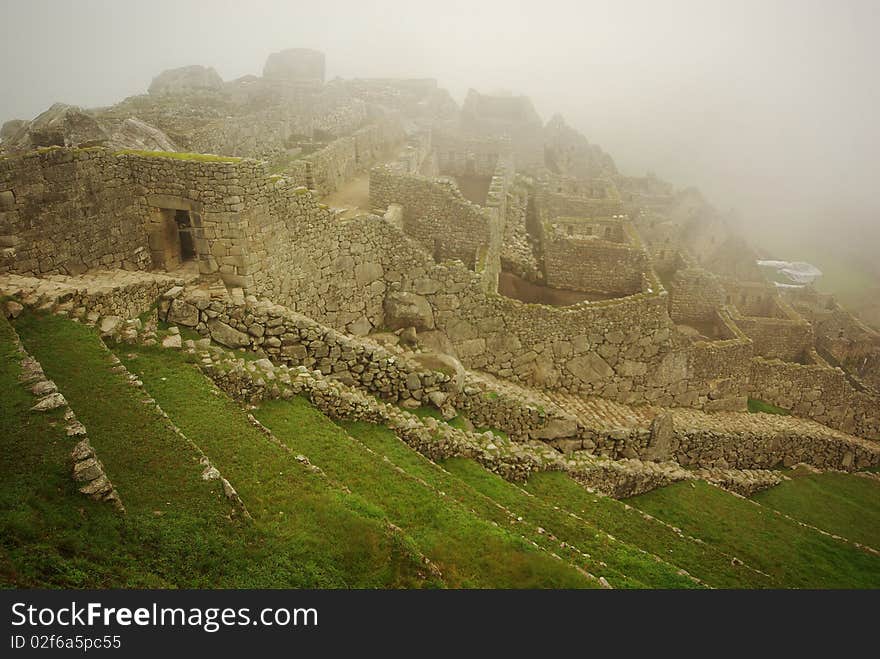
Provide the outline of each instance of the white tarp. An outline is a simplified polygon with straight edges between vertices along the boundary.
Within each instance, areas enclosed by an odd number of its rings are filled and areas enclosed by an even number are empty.
[[[804,262],[794,262],[770,260],[758,260],[757,265],[764,267],[773,268],[780,274],[786,277],[793,283],[788,285],[777,283],[777,285],[788,286],[803,286],[811,283],[823,274],[822,271],[812,264]]]

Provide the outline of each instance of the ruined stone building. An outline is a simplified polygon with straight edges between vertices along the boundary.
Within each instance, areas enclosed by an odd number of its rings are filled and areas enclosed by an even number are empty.
[[[873,463],[876,453],[845,442],[880,439],[880,337],[833,301],[807,288],[777,288],[755,265],[755,253],[695,190],[679,190],[654,176],[630,177],[618,172],[613,159],[556,115],[545,125],[526,96],[487,96],[471,89],[461,108],[431,79],[326,80],[324,54],[295,48],[269,56],[262,74],[225,82],[209,67],[187,67],[160,74],[147,93],[95,111],[57,105],[33,120],[3,126],[0,166],[0,289],[23,288],[26,280],[69,281],[101,270],[192,272],[187,294],[164,308],[170,319],[227,345],[258,350],[273,360],[315,368],[402,402],[425,395],[418,377],[410,388],[380,385],[337,363],[341,356],[305,347],[255,322],[253,313],[217,312],[198,304],[200,286],[225,284],[231,306],[264,299],[354,342],[380,340],[409,355],[437,354],[456,363],[474,391],[485,386],[520,400],[541,401],[542,415],[525,422],[510,410],[487,410],[493,397],[472,398],[458,390],[454,404],[474,415],[512,418],[511,437],[548,442],[560,451],[585,450],[613,458],[674,459],[685,465],[767,468],[784,461],[807,461],[824,468],[853,468]],[[749,397],[775,405],[815,424],[770,431],[746,420]],[[356,181],[364,187],[344,208],[332,202]],[[676,423],[671,440],[661,424],[670,417]]]

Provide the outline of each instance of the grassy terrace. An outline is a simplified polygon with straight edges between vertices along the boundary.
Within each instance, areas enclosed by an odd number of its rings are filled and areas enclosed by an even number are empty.
[[[634,498],[629,502],[639,509],[654,515],[715,546],[770,575],[780,587],[801,588],[880,588],[880,558],[775,514],[773,510],[735,496],[702,482],[675,484]]]
[[[279,446],[250,423],[244,408],[217,390],[185,353],[153,347],[112,346],[118,356],[145,384],[144,390],[130,385],[124,374],[112,372],[111,354],[91,328],[56,317],[24,314],[13,327],[0,317],[0,542],[0,586],[31,587],[597,587],[584,571],[606,579],[613,587],[698,588],[682,569],[711,587],[880,588],[880,557],[797,521],[872,547],[880,547],[880,482],[846,474],[801,474],[749,501],[703,483],[678,483],[623,502],[594,494],[559,472],[535,474],[524,484],[509,483],[470,460],[455,458],[436,465],[405,445],[388,428],[359,422],[332,422],[304,399],[265,402],[254,413],[289,449]],[[14,348],[15,329],[72,405],[128,510],[124,516],[77,493],[67,460],[74,441],[66,436],[60,412],[31,414],[32,396],[18,381],[19,357]],[[237,489],[254,520],[244,520],[224,497],[219,480],[202,481],[198,454],[145,399],[150,394]],[[296,458],[304,454],[325,473],[315,472]],[[439,566],[442,576],[433,576],[424,558]]]
[[[379,454],[371,453],[352,440],[344,430],[327,419],[302,398],[288,402],[276,401],[264,403],[256,413],[261,422],[271,428],[278,438],[296,451],[304,452],[329,474],[383,509],[391,520],[409,533],[428,557],[438,564],[448,584],[461,587],[588,587],[596,585],[566,563],[536,550],[522,539],[494,525],[466,503],[452,496],[444,497],[427,481],[427,485],[407,471],[403,474]]]
[[[339,522],[324,514],[296,473],[303,470],[294,454],[305,454],[333,480],[350,488],[360,510],[376,520],[388,520],[400,527],[421,551],[440,566],[446,586],[547,587],[579,587],[595,585],[565,563],[534,550],[523,541],[439,497],[413,479],[402,478],[391,466],[360,448],[342,430],[304,400],[267,404],[255,414],[295,453],[291,454],[273,444],[247,421],[244,411],[233,401],[214,392],[212,385],[196,368],[185,366],[183,354],[154,348],[138,348],[134,359],[125,359],[184,432],[210,454],[220,470],[233,479],[253,515],[283,527],[299,523],[313,515],[316,528],[307,549],[316,556],[336,552],[344,555],[355,550],[351,541],[364,533],[354,528],[338,535],[334,532]]]
[[[89,432],[90,439],[127,508],[126,516],[115,515],[106,504],[92,503],[74,491],[66,460],[73,442],[65,437],[58,442],[48,429],[33,426],[42,420],[26,412],[30,394],[14,382],[14,373],[4,373],[4,407],[2,441],[9,444],[3,463],[3,564],[8,567],[5,579],[9,584],[91,587],[126,586],[203,587],[381,587],[432,585],[423,578],[420,558],[407,539],[389,529],[378,513],[358,499],[344,494],[273,446],[248,424],[242,409],[216,394],[195,368],[180,361],[147,368],[169,391],[187,395],[182,410],[174,410],[174,421],[196,440],[241,494],[255,522],[236,521],[217,481],[202,481],[196,454],[143,400],[144,393],[110,370],[109,354],[92,329],[58,318],[25,316],[16,325],[29,351],[43,363],[45,372],[54,379]]]
[[[480,492],[507,507],[550,534],[590,555],[588,563],[591,569],[601,574],[609,569],[618,571],[628,578],[623,582],[615,582],[612,575],[605,575],[609,582],[616,587],[629,586],[631,581],[644,588],[695,588],[700,586],[694,580],[680,573],[680,568],[618,539],[613,539],[602,529],[572,515],[567,508],[554,505],[531,495],[521,488],[486,470],[473,461],[464,459],[453,459],[445,462],[444,467]]]
[[[577,521],[564,511],[553,509],[471,460],[454,459],[444,462],[442,466],[434,464],[405,445],[387,428],[359,422],[342,422],[342,426],[353,436],[381,455],[388,457],[395,463],[486,518],[512,529],[533,541],[577,563],[594,575],[605,577],[614,587],[665,587],[686,588],[695,587],[694,582],[678,574],[676,569],[661,563],[630,546],[609,539],[594,526]],[[559,540],[572,545],[576,550],[567,552],[560,547]],[[584,557],[577,552],[589,554],[590,558]]]
[[[799,475],[776,487],[757,494],[752,498],[761,504],[828,532],[836,534],[880,550],[880,481],[838,473]]]
[[[717,588],[757,588],[778,587],[776,581],[745,566],[732,565],[730,557],[711,544],[697,542],[655,519],[646,518],[642,513],[623,502],[589,492],[565,474],[549,472],[533,475],[525,485],[526,489],[547,504],[564,508],[589,523],[596,525],[620,540],[649,551],[682,568],[711,586]]]
[[[107,506],[83,506],[83,500],[77,496],[66,466],[71,444],[64,431],[60,411],[36,415],[28,411],[34,403],[32,395],[18,381],[20,356],[14,346],[14,332],[5,319],[0,315],[0,478],[0,582],[3,586],[38,587],[54,585],[70,587],[95,586],[116,582],[146,585],[162,581],[132,570],[132,562],[115,551],[121,531],[118,516]]]

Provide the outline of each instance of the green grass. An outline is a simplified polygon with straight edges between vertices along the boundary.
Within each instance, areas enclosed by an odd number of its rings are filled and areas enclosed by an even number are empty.
[[[533,474],[525,485],[527,490],[549,505],[557,506],[576,514],[587,522],[596,525],[620,540],[653,553],[678,566],[715,588],[764,588],[777,586],[773,579],[759,574],[745,566],[731,564],[731,558],[710,545],[696,542],[657,520],[646,518],[642,513],[623,502],[590,492],[566,475],[557,471]]]
[[[220,471],[233,482],[261,530],[283,542],[285,558],[314,568],[317,587],[325,580],[332,584],[355,587],[414,586],[423,583],[416,549],[409,538],[389,532],[381,510],[360,497],[347,494],[301,464],[290,454],[274,444],[248,421],[245,411],[236,403],[215,389],[196,367],[187,363],[187,356],[177,351],[140,347],[134,353],[134,359],[121,355],[130,369],[141,377],[150,391],[182,430],[206,452]],[[120,346],[121,354],[129,350],[128,346]],[[426,585],[443,585],[429,581]]]
[[[264,402],[254,415],[295,451],[304,453],[332,477],[342,482],[376,506],[380,506],[394,523],[404,529],[418,544],[426,555],[439,566],[448,585],[458,587],[534,588],[539,587],[593,587],[597,585],[566,563],[536,550],[522,539],[490,523],[450,497],[441,497],[434,489],[399,471],[352,440],[345,431],[322,415],[304,399]]]
[[[229,511],[216,484],[201,482],[190,455],[175,439],[144,414],[145,407],[130,397],[135,391],[123,384],[123,389],[108,388],[104,375],[109,367],[105,354],[98,354],[99,364],[93,364],[95,378],[83,376],[82,372],[66,374],[66,368],[43,366],[48,376],[56,381],[70,402],[81,402],[78,387],[64,387],[79,380],[93,405],[84,405],[77,417],[87,425],[91,441],[129,509],[123,518],[106,503],[93,503],[77,492],[70,474],[69,455],[74,443],[65,433],[60,411],[40,416],[27,412],[33,401],[30,393],[15,380],[19,370],[17,357],[11,351],[12,329],[2,320],[0,338],[3,354],[0,363],[0,424],[0,484],[0,529],[4,585],[20,587],[167,587],[224,583],[223,570],[211,570],[212,565],[220,565],[231,546],[223,531],[235,528],[225,516]],[[19,323],[25,331],[25,342],[33,353],[73,352],[64,359],[80,358],[87,365],[94,354],[88,338],[57,323],[36,330],[36,320],[25,317]],[[154,444],[151,463],[132,468],[141,455],[136,440],[147,435]],[[136,414],[132,424],[116,433],[112,411],[124,414],[130,409]],[[90,413],[100,401],[104,401],[104,427]],[[198,552],[190,547],[192,536],[205,538]],[[148,502],[145,495],[152,481],[158,496]],[[130,454],[120,463],[114,442],[122,442],[121,452]],[[126,473],[134,479],[130,487],[121,487]],[[163,462],[165,450],[173,456],[173,461]],[[45,352],[41,348],[45,345],[54,346]]]
[[[631,586],[657,588],[695,588],[699,585],[685,575],[680,574],[678,568],[619,540],[613,540],[600,529],[584,520],[573,517],[568,509],[550,504],[488,471],[472,460],[456,458],[443,463],[448,470],[485,495],[502,504],[559,539],[575,546],[590,556],[586,568],[600,576],[605,576],[614,587]],[[614,576],[605,573],[609,568],[625,576],[624,581],[616,581]]]
[[[775,487],[757,494],[752,498],[757,502],[826,531],[875,548],[880,548],[880,482],[849,474],[829,473],[798,476]]]
[[[111,371],[110,354],[93,329],[62,318],[25,313],[15,325],[24,343],[69,400],[128,510],[124,516],[77,493],[67,460],[74,441],[65,435],[61,413],[30,414],[33,397],[17,380],[19,368],[12,327],[0,317],[0,586],[25,587],[596,587],[576,566],[608,580],[614,587],[695,587],[679,567],[713,587],[880,588],[880,557],[778,515],[775,510],[823,530],[874,547],[880,546],[879,483],[847,474],[801,475],[753,498],[759,505],[700,482],[679,483],[621,502],[591,493],[560,472],[534,474],[524,486],[509,483],[470,460],[455,458],[436,465],[405,445],[387,428],[359,422],[332,422],[305,399],[265,402],[255,413],[294,453],[284,450],[251,425],[242,407],[217,390],[182,351],[119,344],[113,348],[188,437],[197,443],[238,490],[254,521],[236,515],[217,481],[201,481],[197,454],[144,399],[147,394]],[[440,567],[443,578],[431,577],[421,560],[424,554]],[[295,459],[296,452],[307,456],[328,475],[315,473]],[[439,410],[425,407],[415,413],[439,419]]]
[[[776,514],[771,510],[701,482],[684,482],[665,487],[630,499],[629,503],[694,535],[772,576],[782,588],[880,588],[880,558],[807,528]]]
[[[2,512],[0,518],[5,583],[16,586],[91,587],[386,587],[423,585],[422,565],[410,542],[390,530],[363,502],[343,494],[297,463],[291,464],[247,423],[240,408],[212,391],[200,373],[178,353],[164,362],[159,348],[155,350],[154,379],[189,397],[178,422],[187,432],[201,422],[214,446],[224,449],[211,459],[239,491],[254,518],[253,524],[233,516],[218,481],[201,481],[197,453],[149,406],[140,402],[145,393],[127,384],[123,376],[110,372],[109,354],[92,329],[60,318],[24,315],[16,325],[29,351],[41,361],[48,376],[54,379],[89,432],[90,439],[127,508],[126,516],[115,515],[109,505],[91,502],[75,491],[66,459],[73,442],[65,437],[60,440],[39,425],[45,418],[26,414],[29,394],[14,382],[8,359],[4,359],[3,412]],[[133,349],[121,345],[122,354]]]
[[[201,162],[240,163],[243,159],[239,157],[223,156],[208,154],[177,152],[155,151],[128,149],[115,151],[113,155],[133,155],[145,157],[160,158],[165,158]]]
[[[749,412],[754,413],[764,413],[780,415],[790,415],[789,411],[769,403],[756,399],[749,398],[747,403]]]
[[[604,577],[616,587],[646,587],[646,584],[622,573],[619,568],[631,568],[631,562],[610,560],[604,565],[599,561],[615,554],[620,548],[615,546],[609,549],[607,540],[596,537],[596,530],[586,526],[577,525],[576,544],[579,551],[593,553],[593,558],[585,559],[576,550],[560,548],[559,542],[550,537],[551,533],[558,535],[556,527],[541,534],[537,529],[548,524],[548,520],[537,518],[529,502],[523,502],[517,487],[490,473],[474,462],[464,459],[448,461],[442,466],[434,463],[408,447],[389,428],[356,421],[342,421],[338,423],[350,435],[381,455],[387,457],[410,474],[423,480],[486,519],[521,535],[587,570],[596,577]],[[475,480],[487,479],[512,495],[519,507],[510,507],[447,468],[453,463],[471,465],[478,476]],[[524,518],[526,508],[532,514]]]

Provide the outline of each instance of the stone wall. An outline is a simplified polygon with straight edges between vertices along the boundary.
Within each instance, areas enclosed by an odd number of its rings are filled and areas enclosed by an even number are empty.
[[[573,196],[542,190],[537,195],[536,201],[539,213],[544,221],[551,220],[559,217],[596,218],[611,217],[623,214],[624,210],[621,201],[615,198],[594,198]]]
[[[196,255],[201,273],[217,272],[232,286],[254,286],[268,258],[267,240],[289,215],[301,218],[321,211],[311,196],[288,179],[267,177],[264,164],[251,160],[125,152],[113,153],[100,149],[50,149],[0,161],[0,203],[3,207],[0,228],[3,244],[1,271],[39,274],[78,273],[97,268],[148,269],[175,248],[168,240],[177,236],[173,212],[185,211],[190,219]],[[175,266],[175,262],[157,264]]]
[[[79,318],[90,316],[93,320],[103,317],[115,317],[121,319],[136,318],[153,307],[160,295],[171,287],[182,284],[182,280],[158,273],[115,271],[97,271],[74,277],[55,275],[50,280],[12,274],[0,275],[0,296],[9,297],[29,307],[51,309]]]
[[[327,325],[358,335],[384,327],[415,326],[420,335],[433,336],[466,365],[525,384],[604,396],[630,402],[659,402],[670,405],[702,406],[721,395],[714,376],[694,377],[691,371],[709,374],[714,359],[723,372],[728,357],[724,350],[673,349],[665,292],[657,281],[641,292],[611,301],[587,303],[561,308],[526,304],[491,292],[485,270],[474,271],[457,262],[436,263],[420,244],[381,217],[367,216],[341,221],[322,209],[286,213],[288,224],[267,235],[264,277],[258,279],[254,291]],[[701,357],[690,359],[690,351],[697,351]],[[405,308],[403,319],[394,315]]]
[[[510,140],[502,137],[471,138],[454,135],[447,131],[439,131],[434,135],[433,142],[434,152],[436,156],[439,172],[444,175],[455,176],[490,176],[494,174],[497,162],[502,157],[510,158],[512,151]]]
[[[288,144],[299,137],[341,137],[349,135],[371,121],[371,108],[364,102],[328,85],[320,89],[307,90],[284,82],[253,79],[227,83],[226,89],[234,96],[241,95],[232,106],[213,113],[211,121],[199,123],[186,132],[184,144],[192,151],[250,158],[271,159],[284,155],[288,150]],[[161,127],[168,123],[161,111],[152,123]],[[242,108],[255,108],[259,110],[241,114]],[[177,136],[173,123],[167,128]]]
[[[628,295],[642,290],[643,276],[650,268],[647,253],[637,245],[623,240],[624,231],[616,221],[607,227],[610,240],[593,234],[577,233],[576,229],[584,229],[579,222],[562,222],[544,223],[541,241],[545,279],[547,285],[557,288],[579,291],[604,293],[614,295]],[[621,237],[620,242],[613,241],[615,235]]]
[[[500,258],[502,269],[529,281],[535,281],[543,276],[527,228],[526,222],[529,199],[529,190],[525,185],[514,183],[509,190]]]
[[[544,146],[543,123],[535,111],[530,99],[524,96],[492,96],[480,94],[471,88],[467,94],[462,106],[460,126],[462,134],[469,137],[509,138],[517,169],[541,169],[544,165]]]
[[[689,325],[700,325],[713,320],[717,311],[725,302],[725,291],[719,278],[715,275],[701,268],[689,265],[676,269],[669,287],[669,309],[670,315],[674,322]]]
[[[752,397],[776,405],[797,415],[815,420],[826,425],[857,436],[880,440],[880,399],[869,391],[860,391],[847,377],[843,370],[817,364],[804,365],[755,357],[750,362],[749,390]]]
[[[277,362],[318,370],[350,384],[354,384],[377,396],[395,401],[409,399],[426,400],[433,394],[440,394],[444,397],[459,386],[453,376],[443,370],[433,370],[389,352],[377,344],[348,337],[286,307],[253,297],[234,299],[223,289],[213,291],[196,289],[185,292],[181,289],[174,289],[162,299],[159,308],[160,317],[169,322],[193,328],[201,334],[226,347],[261,351]]]
[[[147,269],[152,265],[147,236],[142,219],[142,210],[132,187],[130,170],[122,160],[109,157],[100,149],[90,150],[51,148],[21,156],[0,159],[0,272],[15,272],[39,275],[58,274],[77,274],[93,268]]]
[[[772,318],[766,317],[744,316],[734,310],[733,319],[742,332],[752,340],[755,354],[763,357],[791,362],[802,361],[813,346],[813,331],[810,323],[794,314],[785,318]]]
[[[321,195],[330,194],[357,174],[363,172],[395,151],[405,138],[399,121],[390,119],[374,123],[359,129],[349,136],[340,137],[324,147],[290,164],[284,170],[296,183],[317,191]]]
[[[699,390],[693,389],[684,393],[677,403],[688,406],[697,406],[707,410],[745,410],[747,403],[749,370],[749,361],[755,352],[751,341],[732,321],[730,308],[724,307],[714,313],[714,322],[720,338],[711,341],[699,340],[687,347],[688,372],[695,381],[708,384],[707,399],[695,405]]]
[[[862,379],[869,386],[880,391],[880,333],[873,329],[841,307],[839,303],[830,296],[820,294],[811,287],[784,290],[784,297],[795,307],[797,311],[809,320],[814,329],[816,348],[824,358],[837,365],[843,366],[850,373]]]
[[[740,281],[732,279],[725,279],[724,285],[727,295],[726,302],[736,306],[740,313],[745,316],[775,318],[788,318],[795,312],[788,313],[781,305],[781,301],[774,285],[768,282],[756,282]]]
[[[674,455],[679,464],[727,468],[766,469],[777,469],[782,466],[789,467],[799,463],[809,464],[820,469],[853,470],[874,467],[880,464],[880,452],[863,443],[835,438],[820,432],[813,433],[799,432],[793,435],[782,433],[775,437],[770,433],[742,432],[720,432],[708,430],[689,430],[676,433]]]
[[[437,260],[458,259],[473,269],[480,249],[493,244],[501,245],[502,219],[496,210],[482,207],[469,201],[463,197],[453,181],[396,173],[387,168],[374,168],[370,174],[370,203],[372,208],[385,208],[394,202],[403,206],[403,220],[404,232],[422,245]]]
[[[395,214],[391,214],[388,221],[373,214],[340,221],[321,208],[310,208],[311,194],[297,195],[304,205],[288,215],[286,223],[278,227],[265,242],[266,266],[256,281],[254,289],[257,293],[328,325],[356,335],[362,335],[385,326],[383,305],[389,288],[405,278],[416,280],[425,275],[434,262],[419,244],[405,236],[393,223]]]

